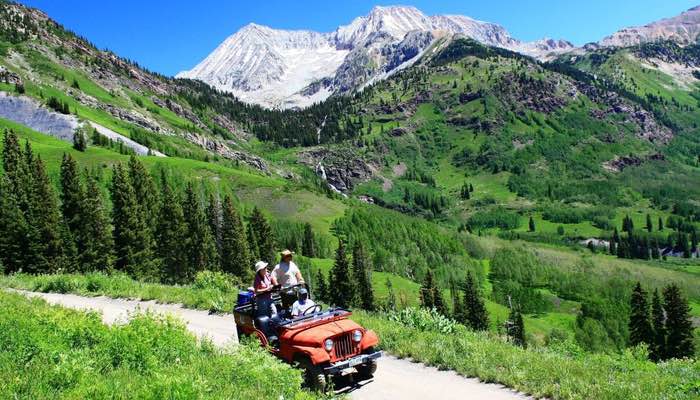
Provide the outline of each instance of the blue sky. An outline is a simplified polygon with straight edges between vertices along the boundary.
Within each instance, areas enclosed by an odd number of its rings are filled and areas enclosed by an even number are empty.
[[[350,1],[316,0],[201,0],[195,1],[169,0],[19,0],[24,4],[39,8],[70,29],[87,38],[101,48],[107,48],[152,70],[168,75],[191,68],[213,50],[221,41],[247,23],[253,22],[277,28],[330,31],[360,15],[366,15],[374,5],[414,5],[428,15],[441,14],[463,14],[482,20],[501,24],[515,37],[522,40],[534,40],[545,36],[566,39],[578,45],[597,40],[623,27],[644,24],[661,18],[674,16],[700,3],[700,0],[598,0],[578,1],[556,0],[415,0],[380,1],[354,0]]]

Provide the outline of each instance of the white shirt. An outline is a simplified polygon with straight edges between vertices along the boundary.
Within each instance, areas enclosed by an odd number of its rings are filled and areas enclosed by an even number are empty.
[[[305,304],[301,304],[298,300],[294,302],[293,306],[292,307],[292,316],[298,316],[303,315],[304,312],[309,309],[315,306],[315,302],[309,299],[308,299],[303,303]]]
[[[298,284],[299,283],[296,276],[300,271],[296,264],[292,261],[288,262],[282,262],[275,266],[272,272],[273,275],[276,279],[278,284],[282,286],[283,288],[287,288]]]

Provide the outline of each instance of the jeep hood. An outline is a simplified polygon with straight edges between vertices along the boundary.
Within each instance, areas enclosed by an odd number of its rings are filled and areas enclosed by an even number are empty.
[[[342,319],[340,320],[332,321],[319,325],[306,328],[302,327],[288,331],[284,335],[297,344],[310,346],[315,345],[321,345],[325,339],[334,337],[345,332],[351,332],[357,329],[363,330],[362,327],[353,321],[348,319]]]

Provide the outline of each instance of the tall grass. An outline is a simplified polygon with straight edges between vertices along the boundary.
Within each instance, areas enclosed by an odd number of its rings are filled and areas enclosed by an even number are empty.
[[[222,350],[205,341],[201,343],[187,331],[182,323],[171,318],[145,314],[134,315],[126,325],[104,326],[98,314],[75,311],[49,305],[38,299],[29,300],[20,295],[0,292],[0,398],[5,399],[293,399],[313,399],[313,395],[300,389],[302,381],[300,372],[268,355],[254,342]]]
[[[69,293],[88,296],[102,295],[113,298],[123,298],[145,300],[156,300],[163,303],[176,303],[188,308],[208,310],[212,312],[231,312],[235,304],[240,283],[239,279],[225,274],[214,272],[206,271],[198,274],[191,285],[167,285],[137,281],[122,273],[105,274],[99,272],[83,274],[64,274],[42,275],[17,274],[5,276],[0,276],[0,286],[38,292]]]
[[[450,333],[443,333],[441,329],[424,329],[430,326],[441,326],[433,323],[402,323],[398,319],[388,320],[386,315],[356,312],[353,317],[358,323],[377,332],[381,339],[380,347],[399,357],[406,357],[444,369],[454,370],[465,376],[476,377],[486,382],[496,382],[534,396],[552,399],[611,399],[700,399],[700,364],[692,360],[676,360],[658,364],[650,362],[644,349],[633,349],[614,355],[586,353],[570,341],[555,343],[546,348],[538,347],[525,349],[512,345],[505,339],[492,334],[472,332],[460,325],[454,326]],[[429,313],[422,313],[423,317],[430,318]]]

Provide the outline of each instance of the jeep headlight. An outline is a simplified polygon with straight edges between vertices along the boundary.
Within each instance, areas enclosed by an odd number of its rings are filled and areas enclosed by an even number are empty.
[[[359,343],[362,339],[363,336],[362,331],[358,330],[354,330],[352,334],[352,339],[354,342]]]
[[[325,350],[329,352],[332,350],[333,346],[333,340],[331,339],[326,339],[324,342],[324,346]]]

